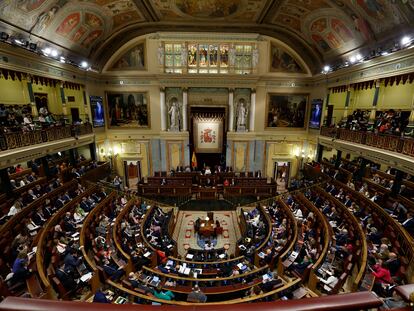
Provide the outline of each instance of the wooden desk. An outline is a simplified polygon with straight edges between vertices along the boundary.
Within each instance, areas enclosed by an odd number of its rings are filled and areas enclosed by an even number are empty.
[[[199,187],[198,190],[199,194],[198,198],[202,200],[208,200],[215,199],[216,197],[217,190],[214,186],[214,188],[209,188]]]
[[[202,220],[201,221],[199,232],[199,234],[205,236],[205,237],[209,237],[214,234],[214,220],[212,219],[208,220],[210,221]]]

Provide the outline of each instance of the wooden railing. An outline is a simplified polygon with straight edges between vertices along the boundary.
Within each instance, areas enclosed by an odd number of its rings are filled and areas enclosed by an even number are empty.
[[[402,138],[399,136],[390,135],[386,134],[376,134],[372,132],[355,131],[347,129],[326,127],[322,127],[319,135],[333,138],[352,142],[366,145],[382,149],[404,154],[409,156],[414,157],[414,139],[410,138]]]
[[[237,305],[237,310],[243,311],[260,310],[266,311],[273,310],[294,310],[298,311],[311,310],[335,310],[339,311],[348,310],[366,310],[380,307],[383,303],[373,292],[358,292],[357,293],[334,295],[298,300],[279,301],[256,303],[247,303]],[[31,299],[16,297],[7,297],[0,305],[0,310],[31,311],[37,310],[50,311],[60,309],[69,311],[80,310],[86,310],[92,308],[91,303],[82,302],[56,301],[35,299]],[[127,297],[143,299],[145,303],[156,302],[171,305],[169,306],[162,306],[162,310],[169,311],[173,311],[177,310],[177,306],[170,306],[173,304],[180,305],[179,310],[190,311],[196,311],[205,310],[206,303],[197,303],[196,307],[193,303],[172,301],[168,301],[147,296],[128,289],[111,281],[107,283],[120,291]],[[261,294],[249,298],[239,299],[235,302],[252,302],[265,298],[268,294]],[[126,304],[124,305],[118,305],[116,309],[127,311],[137,310],[137,306],[133,304]],[[108,304],[99,304],[99,309],[103,311],[114,309],[114,305]],[[276,290],[278,292],[268,292],[274,295],[282,291],[287,289],[293,285],[289,283],[281,288]],[[227,306],[227,302],[215,303],[221,305],[216,308],[218,310],[231,309]],[[161,307],[145,305],[145,310],[159,310]]]
[[[54,141],[72,137],[76,137],[92,133],[92,126],[89,124],[84,124],[80,125],[57,127],[53,127],[45,129],[40,130],[36,130],[28,132],[20,132],[2,133],[0,136],[0,150],[6,150],[13,149]]]

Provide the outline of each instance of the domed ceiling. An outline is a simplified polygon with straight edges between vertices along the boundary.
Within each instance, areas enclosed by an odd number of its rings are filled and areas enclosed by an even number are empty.
[[[202,0],[22,0],[0,0],[0,25],[2,29],[29,33],[32,40],[46,40],[81,56],[90,58],[97,66],[102,65],[117,48],[136,36],[158,31],[249,32],[259,33],[280,39],[292,47],[316,72],[323,62],[333,60],[344,54],[362,47],[375,46],[383,41],[401,37],[403,33],[414,29],[414,0]]]

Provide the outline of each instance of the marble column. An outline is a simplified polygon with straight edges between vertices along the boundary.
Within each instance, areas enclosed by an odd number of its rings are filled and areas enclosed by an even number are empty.
[[[166,115],[165,98],[165,88],[160,88],[160,105],[161,123],[161,131],[166,131]]]
[[[187,88],[183,88],[183,97],[182,114],[182,121],[183,119],[182,126],[182,131],[188,131],[188,123],[187,125],[188,118],[187,114],[188,98],[188,90]]]
[[[255,119],[255,115],[256,97],[256,90],[252,88],[251,93],[250,107],[249,122],[249,131],[253,132],[255,127],[255,123],[254,125]]]
[[[229,119],[228,130],[229,132],[233,132],[234,130],[234,103],[233,105],[234,97],[234,89],[229,89],[229,97],[228,101],[229,109]]]

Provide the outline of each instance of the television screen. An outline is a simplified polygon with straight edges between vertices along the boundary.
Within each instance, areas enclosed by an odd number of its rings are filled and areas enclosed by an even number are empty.
[[[311,105],[311,111],[309,125],[310,128],[319,129],[321,120],[323,103],[322,99],[313,99]]]
[[[104,114],[104,109],[102,97],[98,96],[90,96],[90,102],[92,115],[93,127],[97,128],[98,127],[104,127],[105,123]]]

